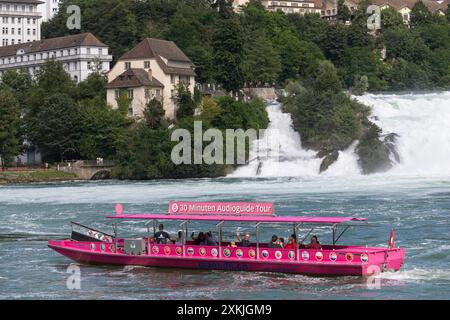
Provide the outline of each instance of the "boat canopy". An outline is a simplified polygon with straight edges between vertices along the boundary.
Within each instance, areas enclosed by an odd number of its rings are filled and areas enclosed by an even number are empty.
[[[182,215],[160,214],[120,214],[116,215],[111,215],[106,217],[112,219],[133,220],[137,219],[144,220],[172,220],[195,221],[220,221],[243,222],[279,223],[297,223],[320,224],[337,224],[349,222],[358,222],[367,221],[367,218],[347,217],[325,217],[315,216],[311,217],[303,216],[253,216],[231,215]]]

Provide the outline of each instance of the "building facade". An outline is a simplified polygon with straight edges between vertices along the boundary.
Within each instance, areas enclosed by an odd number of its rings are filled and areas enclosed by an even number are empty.
[[[128,116],[133,117],[138,119],[143,117],[143,112],[147,103],[154,98],[158,99],[164,106],[163,93],[164,85],[152,76],[152,72],[150,68],[147,72],[145,69],[137,69],[131,68],[126,70],[107,85],[107,101],[111,104],[113,108],[118,108],[118,104],[117,102],[121,94],[125,94],[126,96],[131,102],[128,108]]]
[[[265,0],[261,0],[262,5],[269,11],[275,11],[280,10],[286,13],[297,13],[301,14],[310,13],[315,13],[320,14],[322,9],[322,5],[321,1],[319,2],[312,0],[299,0],[281,1]]]
[[[61,0],[41,0],[43,3],[38,6],[38,11],[40,11],[42,15],[42,21],[45,22],[51,19],[58,13],[59,9],[59,5]]]
[[[117,108],[117,97],[120,96],[120,91],[126,91],[131,101],[129,114],[137,118],[141,117],[146,103],[154,97],[156,97],[162,102],[165,112],[166,118],[172,119],[176,118],[176,99],[177,85],[181,82],[187,85],[192,94],[194,92],[195,82],[195,76],[194,65],[188,57],[178,48],[174,42],[150,38],[142,40],[138,45],[118,59],[117,62],[108,74],[108,80],[107,101],[113,108]],[[130,80],[130,86],[126,83]]]
[[[109,48],[90,33],[85,33],[76,35],[48,39],[1,47],[0,48],[0,77],[7,70],[13,69],[27,71],[33,76],[39,70],[40,66],[50,59],[54,59],[61,62],[66,70],[70,75],[72,79],[78,83],[84,80],[93,72],[107,73],[110,69],[110,64],[112,57],[109,53]]]
[[[409,24],[411,11],[414,6],[419,0],[372,0],[373,4],[378,5],[382,10],[390,7],[400,13],[402,17],[405,24]],[[450,0],[422,0],[423,4],[427,7],[430,12],[442,15],[444,15],[447,8],[450,4]]]
[[[0,27],[1,31],[0,38],[0,46],[6,46],[36,41],[41,39],[41,20],[42,16],[38,9],[38,5],[43,3],[41,1],[33,0],[0,0]]]

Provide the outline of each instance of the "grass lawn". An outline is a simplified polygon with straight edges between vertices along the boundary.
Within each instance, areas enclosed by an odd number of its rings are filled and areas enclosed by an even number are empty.
[[[0,183],[11,183],[34,182],[45,182],[67,180],[72,180],[78,177],[73,173],[68,173],[55,170],[51,169],[33,169],[35,170],[19,171],[12,171],[0,172]]]

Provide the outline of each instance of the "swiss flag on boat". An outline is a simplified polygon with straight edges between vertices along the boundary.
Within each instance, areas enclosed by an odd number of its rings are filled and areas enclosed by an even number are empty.
[[[394,245],[394,231],[395,230],[391,229],[389,241],[389,249],[393,249]]]

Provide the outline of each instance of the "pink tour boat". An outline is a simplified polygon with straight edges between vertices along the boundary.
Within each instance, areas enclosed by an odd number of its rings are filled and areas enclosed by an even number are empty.
[[[366,224],[367,219],[351,217],[295,216],[276,216],[273,212],[273,203],[213,202],[170,202],[168,214],[122,214],[122,205],[116,204],[116,214],[106,217],[113,220],[113,235],[73,222],[71,240],[50,240],[47,245],[57,252],[80,263],[111,265],[134,265],[154,267],[204,269],[269,272],[294,273],[317,276],[367,276],[386,271],[398,271],[404,263],[404,248],[394,248],[394,233],[391,231],[388,247],[351,246],[337,245],[337,242],[349,228]],[[260,228],[265,227],[273,228],[283,224],[290,224],[297,243],[289,249],[268,247],[267,242],[260,242]],[[214,223],[218,235],[216,245],[197,245],[192,241],[187,241],[188,226],[195,222]],[[234,223],[247,223],[254,227],[255,242],[250,239],[245,245],[236,241],[236,247],[229,241],[223,241],[223,228]],[[121,238],[117,236],[117,222],[121,220],[144,220],[149,235],[138,238]],[[176,242],[170,241],[157,243],[153,237],[160,221],[178,221],[182,237]],[[332,244],[322,244],[320,248],[312,248],[307,245],[301,245],[299,229],[310,231],[301,236],[305,241],[316,227],[325,227],[331,228]]]

